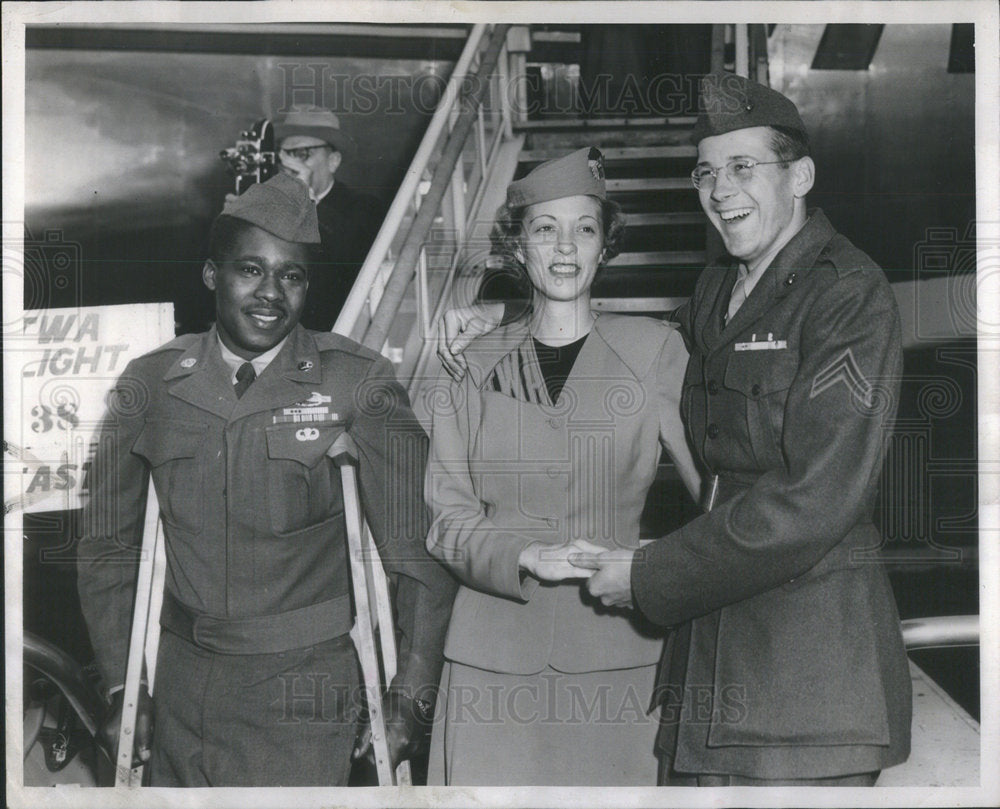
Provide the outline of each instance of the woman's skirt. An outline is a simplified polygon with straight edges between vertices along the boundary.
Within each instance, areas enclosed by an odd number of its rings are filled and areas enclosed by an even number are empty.
[[[657,782],[657,762],[654,745],[658,724],[658,711],[648,713],[656,677],[656,664],[619,670],[567,674],[549,668],[535,675],[503,674],[446,661],[430,750],[428,781],[429,785],[654,786]]]

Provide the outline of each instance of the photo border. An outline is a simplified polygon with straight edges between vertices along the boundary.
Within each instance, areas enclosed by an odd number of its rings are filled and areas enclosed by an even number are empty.
[[[859,0],[819,0],[815,2],[695,2],[664,0],[645,2],[453,2],[369,1],[224,3],[218,2],[83,2],[3,4],[3,237],[7,245],[23,241],[24,175],[25,26],[34,24],[181,25],[299,22],[392,23],[512,22],[517,23],[711,22],[854,23],[974,22],[976,26],[976,215],[979,226],[977,289],[981,323],[986,313],[1000,313],[1000,161],[998,157],[998,66],[1000,62],[998,5],[990,0],[863,2]],[[180,790],[142,788],[140,803],[134,793],[107,789],[23,787],[22,736],[22,527],[19,513],[6,515],[4,541],[7,793],[10,806],[111,807],[160,806],[262,807],[393,806],[491,807],[830,806],[996,805],[1000,799],[1000,773],[985,764],[1000,759],[1000,541],[1000,335],[981,333],[978,351],[978,387],[980,564],[981,786],[977,788],[928,787],[862,788],[776,788],[581,787],[572,789],[524,787],[470,788],[449,787],[299,788]],[[3,314],[5,330],[22,315],[21,278],[3,267]],[[7,425],[20,422],[18,380],[5,366],[4,414]]]

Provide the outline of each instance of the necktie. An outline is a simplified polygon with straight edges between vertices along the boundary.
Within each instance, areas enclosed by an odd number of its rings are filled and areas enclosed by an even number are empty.
[[[749,273],[743,265],[740,265],[737,280],[734,285],[727,310],[726,323],[730,322],[744,302],[747,298],[746,287],[746,283]]]
[[[234,385],[234,390],[237,398],[241,398],[246,391],[256,378],[256,374],[252,364],[249,362],[244,362],[236,372],[236,382]]]

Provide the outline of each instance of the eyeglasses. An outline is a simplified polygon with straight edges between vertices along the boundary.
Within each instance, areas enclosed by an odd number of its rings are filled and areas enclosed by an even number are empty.
[[[288,155],[298,160],[303,162],[307,161],[315,150],[329,148],[328,144],[320,144],[318,145],[288,149],[281,148],[281,154]]]
[[[728,180],[738,185],[745,185],[753,178],[755,166],[768,165],[786,164],[790,161],[784,160],[763,162],[745,158],[730,161],[724,167],[712,169],[705,167],[697,167],[691,174],[691,179],[695,188],[701,190],[711,190],[715,185],[719,173],[724,172]]]

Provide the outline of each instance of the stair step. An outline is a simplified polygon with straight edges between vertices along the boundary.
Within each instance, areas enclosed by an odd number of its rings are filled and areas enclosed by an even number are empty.
[[[668,117],[599,118],[550,118],[517,122],[513,122],[514,129],[521,131],[530,131],[564,129],[569,130],[627,128],[643,128],[673,126],[679,127],[692,126],[696,123],[697,116],[670,116]]]
[[[701,212],[637,212],[635,213],[626,213],[627,227],[683,225],[698,225],[705,224],[705,215]]]
[[[678,308],[687,301],[688,297],[654,297],[646,298],[607,297],[603,298],[591,298],[591,308],[601,311],[635,313],[640,312],[644,313],[653,312],[669,312]]]
[[[651,298],[683,296],[692,294],[703,270],[701,266],[693,267],[675,266],[617,267],[613,266],[607,267],[597,276],[592,287],[592,295],[594,299],[618,298]]]
[[[690,146],[690,130],[686,128],[671,129],[664,127],[643,128],[638,126],[630,128],[589,128],[565,131],[560,129],[545,130],[541,129],[526,132],[527,138],[526,146],[531,150],[553,150],[563,154],[587,146],[597,146],[604,151],[614,148],[628,148],[678,146]]]
[[[680,190],[695,191],[689,176],[679,177],[637,178],[619,179],[609,179],[605,181],[608,192]]]
[[[676,265],[699,266],[704,265],[706,260],[705,251],[650,251],[646,252],[639,252],[621,253],[609,262],[609,267],[644,266],[659,266]]]
[[[692,145],[676,145],[672,146],[616,147],[609,147],[602,150],[606,162],[624,160],[663,159],[678,158],[689,158],[697,156],[697,148]],[[565,156],[567,150],[554,148],[543,148],[523,151],[519,157],[519,162],[541,162]]]

